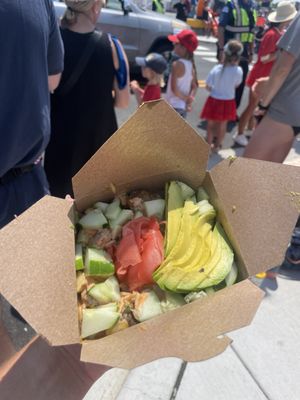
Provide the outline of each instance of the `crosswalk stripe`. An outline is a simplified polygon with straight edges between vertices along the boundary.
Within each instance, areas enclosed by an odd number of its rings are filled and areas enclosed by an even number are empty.
[[[216,55],[216,54],[215,50],[214,52],[210,51],[196,51],[198,50],[194,51],[195,56],[196,55],[203,56],[211,56]]]
[[[202,57],[202,60],[209,61],[207,62],[217,63],[217,61],[216,56],[214,57]]]
[[[204,46],[199,45],[196,50],[202,50],[209,51],[209,48]]]

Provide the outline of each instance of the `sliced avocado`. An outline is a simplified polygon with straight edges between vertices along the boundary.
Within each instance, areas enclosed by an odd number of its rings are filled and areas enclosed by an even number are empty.
[[[184,200],[182,196],[182,192],[180,186],[174,181],[170,181],[167,192],[167,224],[165,238],[165,256],[166,258],[175,244],[180,230],[182,211],[183,210]]]
[[[114,265],[110,256],[106,251],[101,249],[87,248],[85,256],[85,268],[87,275],[96,275],[105,278],[110,276],[114,274],[115,270]]]
[[[203,289],[212,286],[217,285],[226,278],[229,273],[231,269],[234,257],[233,251],[228,244],[228,240],[225,236],[225,233],[219,223],[217,223],[216,228],[219,233],[219,240],[221,248],[221,255],[220,260],[215,267],[208,274],[207,278],[201,282],[201,284],[197,286],[197,289]]]
[[[198,205],[194,205],[192,201],[186,200],[183,208],[181,228],[175,245],[169,255],[164,261],[158,269],[154,272],[153,277],[155,281],[159,284],[161,288],[167,288],[164,284],[168,277],[173,276],[171,286],[167,286],[170,290],[174,290],[175,279],[173,275],[176,269],[185,270],[180,272],[185,274],[187,270],[207,262],[210,256],[211,242],[212,238],[211,225],[205,221],[214,219],[215,214],[215,210],[213,214],[209,208],[206,214],[200,214]],[[179,275],[177,273],[176,278],[179,279]]]
[[[226,277],[225,276],[225,280],[226,286],[230,286],[234,284],[236,282],[238,274],[238,270],[237,266],[235,262],[233,262],[230,271]]]

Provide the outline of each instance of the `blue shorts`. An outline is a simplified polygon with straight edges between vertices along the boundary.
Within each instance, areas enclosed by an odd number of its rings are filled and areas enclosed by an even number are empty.
[[[40,163],[33,167],[31,171],[26,172],[21,175],[16,177],[4,184],[0,184],[0,228],[1,228],[11,221],[15,215],[19,215],[49,192],[48,184],[44,169]]]

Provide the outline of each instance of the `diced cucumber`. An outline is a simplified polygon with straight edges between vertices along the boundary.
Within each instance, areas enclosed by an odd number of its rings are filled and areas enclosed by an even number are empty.
[[[135,302],[135,307],[132,311],[135,318],[137,321],[142,322],[149,319],[154,317],[162,313],[161,305],[158,297],[154,291],[150,291],[148,292],[143,292],[139,294],[139,296]]]
[[[100,209],[104,214],[106,210],[109,205],[109,203],[101,202],[97,202],[94,204],[94,208]]]
[[[198,202],[204,200],[209,200],[209,196],[208,194],[203,187],[199,187],[197,191],[197,200]]]
[[[121,236],[122,228],[122,226],[121,225],[117,225],[113,227],[112,230],[112,239],[114,240]]]
[[[184,300],[187,302],[185,303],[190,303],[196,300],[207,296],[207,293],[203,290],[199,291],[201,292],[191,292],[184,297]]]
[[[116,302],[113,302],[97,307],[98,308],[109,311],[113,312],[117,312],[118,308],[118,306]]]
[[[103,225],[107,224],[107,220],[100,209],[94,209],[85,215],[79,220],[79,224],[82,228],[87,229],[99,229],[103,227]]]
[[[113,275],[115,271],[114,265],[110,256],[106,251],[101,249],[87,248],[85,256],[85,267],[87,275],[96,275],[104,278]]]
[[[99,307],[100,308],[87,309],[83,309],[82,313],[82,317],[81,338],[85,338],[92,335],[110,328],[116,324],[120,316],[119,312],[111,311],[108,309],[103,308]]]
[[[235,262],[233,262],[231,269],[227,276],[226,275],[225,280],[226,286],[230,286],[234,284],[236,282],[238,274],[238,270],[237,266]]]
[[[121,226],[133,219],[134,214],[132,210],[128,209],[123,209],[121,211],[116,219],[110,220],[110,226],[112,229],[117,226],[119,225]]]
[[[161,306],[162,310],[164,313],[171,310],[175,309],[185,304],[187,304],[186,303],[182,295],[176,293],[166,292],[165,293],[165,298],[162,302],[161,300]]]
[[[180,187],[182,194],[183,199],[185,200],[193,196],[195,193],[194,189],[191,188],[191,187],[184,183],[179,181],[177,181],[177,183]]]
[[[92,297],[100,304],[105,304],[113,302],[116,302],[120,300],[120,291],[119,284],[115,276],[111,276],[104,282],[96,284],[88,291],[88,294]]]
[[[136,211],[134,215],[134,219],[136,219],[144,216],[142,212],[140,211]]]
[[[207,295],[208,294],[209,295],[215,293],[215,291],[214,287],[209,287],[204,289]]]
[[[83,256],[82,251],[82,245],[78,243],[75,247],[75,266],[76,270],[83,270],[84,268]]]
[[[105,211],[105,215],[109,220],[113,220],[117,218],[121,211],[120,203],[120,199],[118,198],[116,198],[113,202],[109,204]]]
[[[147,217],[155,216],[161,220],[164,218],[165,202],[165,200],[163,199],[154,199],[156,200],[145,201],[144,204]]]
[[[191,196],[188,200],[191,200],[195,205],[197,202],[196,195]]]

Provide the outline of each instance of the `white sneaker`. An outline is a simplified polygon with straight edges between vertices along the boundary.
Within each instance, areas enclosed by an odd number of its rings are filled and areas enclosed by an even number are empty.
[[[237,143],[239,145],[244,147],[248,145],[248,140],[246,136],[244,135],[246,134],[242,134],[240,135],[236,135],[234,138],[235,143]]]

